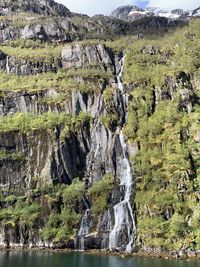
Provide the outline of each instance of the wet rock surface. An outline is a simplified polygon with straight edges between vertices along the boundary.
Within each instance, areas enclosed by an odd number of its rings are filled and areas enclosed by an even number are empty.
[[[3,118],[12,118],[31,113],[39,117],[45,114],[69,115],[70,119],[65,123],[56,123],[51,127],[43,127],[47,122],[38,120],[30,130],[12,125],[11,130],[3,126],[10,120],[2,120],[2,130],[0,134],[0,186],[3,199],[0,204],[2,210],[9,209],[1,218],[10,217],[9,210],[13,207],[20,208],[15,203],[26,203],[29,208],[34,209],[31,205],[36,204],[41,207],[41,216],[36,220],[29,218],[24,221],[19,220],[0,221],[0,247],[7,248],[48,248],[57,249],[68,248],[81,250],[86,249],[101,249],[122,252],[131,252],[140,248],[142,242],[137,240],[136,225],[136,215],[134,203],[136,178],[134,167],[130,163],[130,158],[136,156],[141,148],[139,142],[134,140],[128,141],[124,135],[129,109],[129,103],[132,99],[136,87],[133,83],[123,85],[123,66],[124,62],[123,51],[118,52],[107,45],[105,41],[71,42],[84,39],[109,37],[114,38],[119,35],[130,35],[137,39],[143,38],[148,31],[165,30],[185,24],[181,22],[172,22],[165,18],[155,17],[150,17],[137,21],[126,22],[121,20],[131,11],[141,11],[137,8],[123,11],[122,15],[120,9],[113,15],[120,19],[99,15],[92,17],[72,13],[66,8],[52,1],[27,1],[15,1],[8,7],[10,1],[0,1],[0,14],[9,16],[0,21],[0,43],[6,46],[8,41],[13,41],[12,48],[16,45],[15,40],[27,44],[39,41],[39,45],[45,43],[62,44],[63,48],[59,55],[53,56],[46,61],[41,57],[30,59],[12,55],[6,52],[0,51],[0,69],[5,80],[9,77],[19,78],[23,77],[40,79],[41,75],[49,75],[46,82],[53,80],[53,74],[56,78],[51,86],[38,89],[33,82],[32,87],[26,89],[26,85],[18,83],[19,88],[2,88],[0,96],[0,113]],[[61,226],[59,222],[61,216],[68,219],[69,211],[64,209],[65,201],[61,192],[67,185],[72,184],[78,179],[84,183],[87,193],[92,185],[98,184],[107,174],[112,175],[113,185],[104,210],[99,212],[94,216],[91,208],[92,204],[88,195],[78,197],[72,204],[75,214],[71,222],[78,220],[69,239],[62,242],[52,238],[51,233],[47,233],[49,242],[46,242],[42,232],[45,225],[49,223],[53,224],[53,231]],[[162,86],[151,86],[151,107],[152,113],[159,103],[179,98],[179,110],[188,114],[192,112],[195,105],[198,101],[191,81],[192,75],[180,70],[174,77],[166,75]],[[145,56],[162,56],[166,62],[172,55],[170,50],[163,52],[158,45],[145,45],[140,52]],[[179,196],[183,198],[187,187],[184,179],[177,182],[177,189]],[[24,16],[23,12],[28,12],[22,24],[16,25],[16,16]],[[173,215],[173,210],[170,206],[163,214],[169,220]],[[163,253],[158,249],[143,247],[144,251],[148,253]],[[70,84],[64,83],[57,87],[57,85],[63,77],[69,78]],[[199,131],[197,129],[193,136],[195,142],[200,143]],[[185,248],[179,250],[178,257],[185,256]],[[49,220],[51,214],[59,214],[59,218]],[[155,215],[148,206],[150,217]],[[186,138],[187,132],[182,132],[182,139]],[[182,15],[181,9],[173,12]],[[27,210],[22,210],[21,217],[25,215]],[[200,85],[197,81],[196,85],[197,91]],[[89,119],[83,119],[87,113]],[[25,49],[22,44],[21,49]]]

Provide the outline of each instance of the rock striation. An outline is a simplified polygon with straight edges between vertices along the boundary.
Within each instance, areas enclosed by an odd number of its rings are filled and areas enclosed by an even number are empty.
[[[163,34],[186,23],[167,17],[153,15],[150,9],[147,17],[142,9],[130,6],[119,8],[112,13],[112,17],[98,15],[91,18],[86,15],[75,14],[52,0],[37,0],[13,1],[1,0],[0,5],[1,18],[0,25],[0,79],[0,248],[67,248],[83,250],[88,249],[101,249],[131,253],[140,249],[148,251],[162,251],[163,246],[177,248],[179,252],[199,247],[193,242],[188,244],[188,232],[198,243],[198,233],[193,234],[193,230],[199,222],[198,211],[199,194],[198,181],[198,171],[199,157],[198,144],[200,140],[198,106],[200,102],[199,91],[199,50],[197,29],[198,19],[194,20],[191,28],[187,27],[179,34],[176,42],[166,36],[165,43],[152,40],[154,35]],[[183,17],[187,15],[183,10],[178,9],[171,12],[174,16]],[[195,47],[194,52],[184,48]]]

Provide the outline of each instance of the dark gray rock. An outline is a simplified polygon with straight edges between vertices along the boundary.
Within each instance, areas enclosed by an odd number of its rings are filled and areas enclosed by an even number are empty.
[[[0,31],[0,43],[3,43],[9,41],[18,39],[21,35],[21,31],[20,28],[11,28],[7,27],[9,28],[5,28],[1,30]]]
[[[126,6],[122,6],[117,8],[117,9],[112,12],[110,16],[121,20],[129,21],[133,21],[137,19],[141,19],[142,18],[146,16],[144,15],[138,16],[130,15],[132,16],[128,15],[132,12],[137,11],[144,11],[143,9],[136,7],[138,6],[127,5]]]
[[[1,13],[2,12],[7,13],[8,11],[13,12],[31,12],[39,14],[49,15],[56,16],[70,16],[71,14],[69,10],[64,5],[56,3],[54,0],[11,0],[13,1],[7,0],[0,0]]]
[[[180,110],[183,110],[188,112],[188,113],[192,112],[193,108],[194,105],[196,101],[194,92],[192,89],[191,81],[190,80],[190,76],[183,72],[181,72],[174,78],[170,77],[166,77],[166,81],[164,86],[161,87],[163,88],[157,89],[155,91],[155,99],[157,104],[160,100],[170,100],[175,98],[176,97],[176,93],[178,92],[180,96],[180,102],[179,106]]]
[[[57,59],[53,58],[49,61],[51,62],[46,62],[41,59],[35,60],[30,60],[22,59],[14,57],[9,57],[9,55],[2,54],[2,57],[0,53],[0,69],[5,71],[8,74],[14,74],[22,76],[31,75],[35,75],[44,73],[49,72],[56,73],[61,67],[62,69],[62,64],[61,59]]]
[[[200,7],[196,8],[194,11],[193,9],[192,16],[197,17],[199,17],[200,15]]]

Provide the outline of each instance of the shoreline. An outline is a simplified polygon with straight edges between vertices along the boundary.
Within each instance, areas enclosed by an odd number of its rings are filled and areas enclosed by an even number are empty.
[[[174,251],[166,252],[168,251],[156,252],[149,252],[142,250],[138,250],[140,251],[130,253],[120,252],[115,252],[104,250],[93,249],[89,249],[84,251],[69,249],[64,249],[54,248],[56,249],[50,248],[39,248],[41,247],[30,248],[26,247],[22,248],[17,247],[19,248],[0,248],[0,252],[38,252],[59,253],[82,253],[87,255],[108,256],[114,256],[124,258],[134,258],[139,257],[143,258],[160,259],[170,260],[185,261],[193,261],[200,260],[200,253],[196,253],[194,252],[189,254],[187,253],[182,256],[180,256]]]
[[[82,253],[93,255],[112,256],[118,256],[124,258],[132,258],[139,257],[155,259],[161,259],[182,261],[191,261],[200,260],[200,253],[198,254],[186,254],[182,256],[178,256],[176,252],[174,251],[169,253],[169,252],[164,251],[159,253],[155,252],[149,252],[141,250],[136,252],[129,253],[119,252],[113,252],[102,250],[87,250]]]

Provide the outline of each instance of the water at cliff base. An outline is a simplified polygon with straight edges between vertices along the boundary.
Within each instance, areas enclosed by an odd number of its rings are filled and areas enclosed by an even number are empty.
[[[0,267],[200,267],[200,261],[195,261],[191,262],[171,260],[153,259],[148,259],[136,257],[134,258],[125,258],[110,256],[106,256],[88,255],[81,253],[70,253],[48,252],[8,252],[0,251]]]

